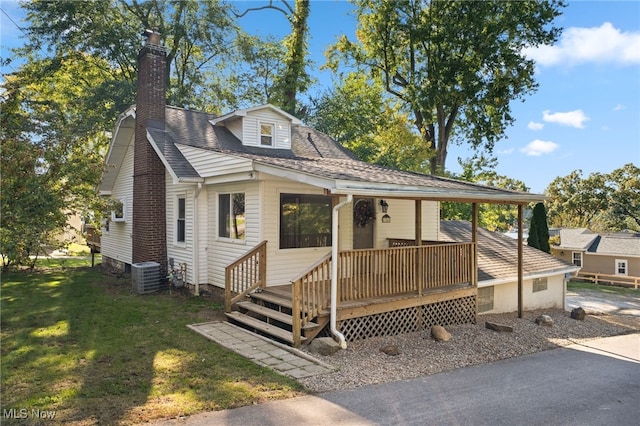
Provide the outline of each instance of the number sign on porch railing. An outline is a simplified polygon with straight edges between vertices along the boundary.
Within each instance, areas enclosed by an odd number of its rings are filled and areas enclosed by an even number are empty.
[[[248,252],[243,255],[225,268],[225,312],[231,312],[231,306],[238,301],[242,299],[249,293],[259,287],[265,287],[266,283],[266,249],[267,241],[263,241]]]

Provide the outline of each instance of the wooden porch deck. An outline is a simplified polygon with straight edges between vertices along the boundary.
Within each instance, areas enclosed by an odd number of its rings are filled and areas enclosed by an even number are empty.
[[[475,322],[477,290],[475,260],[476,243],[451,243],[438,245],[393,247],[382,249],[340,251],[338,258],[337,322],[342,332],[353,340],[376,335],[413,331],[420,323],[422,328],[436,324],[446,325]],[[331,269],[331,254],[327,255],[289,284],[273,286],[266,286],[266,242],[263,242],[240,259],[228,266],[226,274],[226,311],[229,318],[296,346],[307,343],[321,332],[329,321]],[[273,331],[274,326],[284,330],[286,334]],[[260,305],[260,309],[249,306],[248,302]],[[238,312],[232,312],[232,307],[238,307]],[[262,328],[258,326],[259,322],[267,324]]]

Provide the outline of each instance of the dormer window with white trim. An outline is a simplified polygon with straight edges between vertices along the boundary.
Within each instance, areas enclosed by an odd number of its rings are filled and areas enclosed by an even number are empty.
[[[274,124],[261,122],[260,125],[260,140],[262,146],[273,146],[273,141],[275,132],[275,128]]]

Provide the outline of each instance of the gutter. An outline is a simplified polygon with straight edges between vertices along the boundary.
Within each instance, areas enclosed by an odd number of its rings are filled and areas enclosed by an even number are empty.
[[[330,331],[337,339],[342,349],[346,349],[347,346],[345,337],[341,332],[337,330],[336,324],[337,310],[337,294],[338,272],[338,246],[339,240],[338,236],[339,228],[338,230],[339,210],[348,204],[352,203],[353,198],[353,194],[347,194],[347,199],[333,207],[332,216],[332,251],[331,274],[331,284],[330,323]]]

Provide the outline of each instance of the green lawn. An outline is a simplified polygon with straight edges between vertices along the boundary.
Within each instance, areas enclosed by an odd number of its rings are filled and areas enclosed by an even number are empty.
[[[605,294],[614,294],[634,296],[638,296],[640,291],[633,288],[611,285],[600,284],[596,284],[592,282],[576,281],[569,281],[567,284],[567,289],[577,291],[583,290],[590,291],[594,291],[601,292]]]
[[[185,325],[207,320],[222,306],[211,299],[190,296],[184,293],[141,295],[132,294],[130,279],[117,279],[87,267],[61,267],[52,260],[44,259],[40,265],[48,267],[38,272],[3,273],[1,291],[2,409],[56,410],[56,422],[83,424],[106,423],[132,423],[241,406],[272,399],[292,397],[304,391],[298,383],[260,367],[189,330]],[[0,418],[0,424],[8,419]]]

